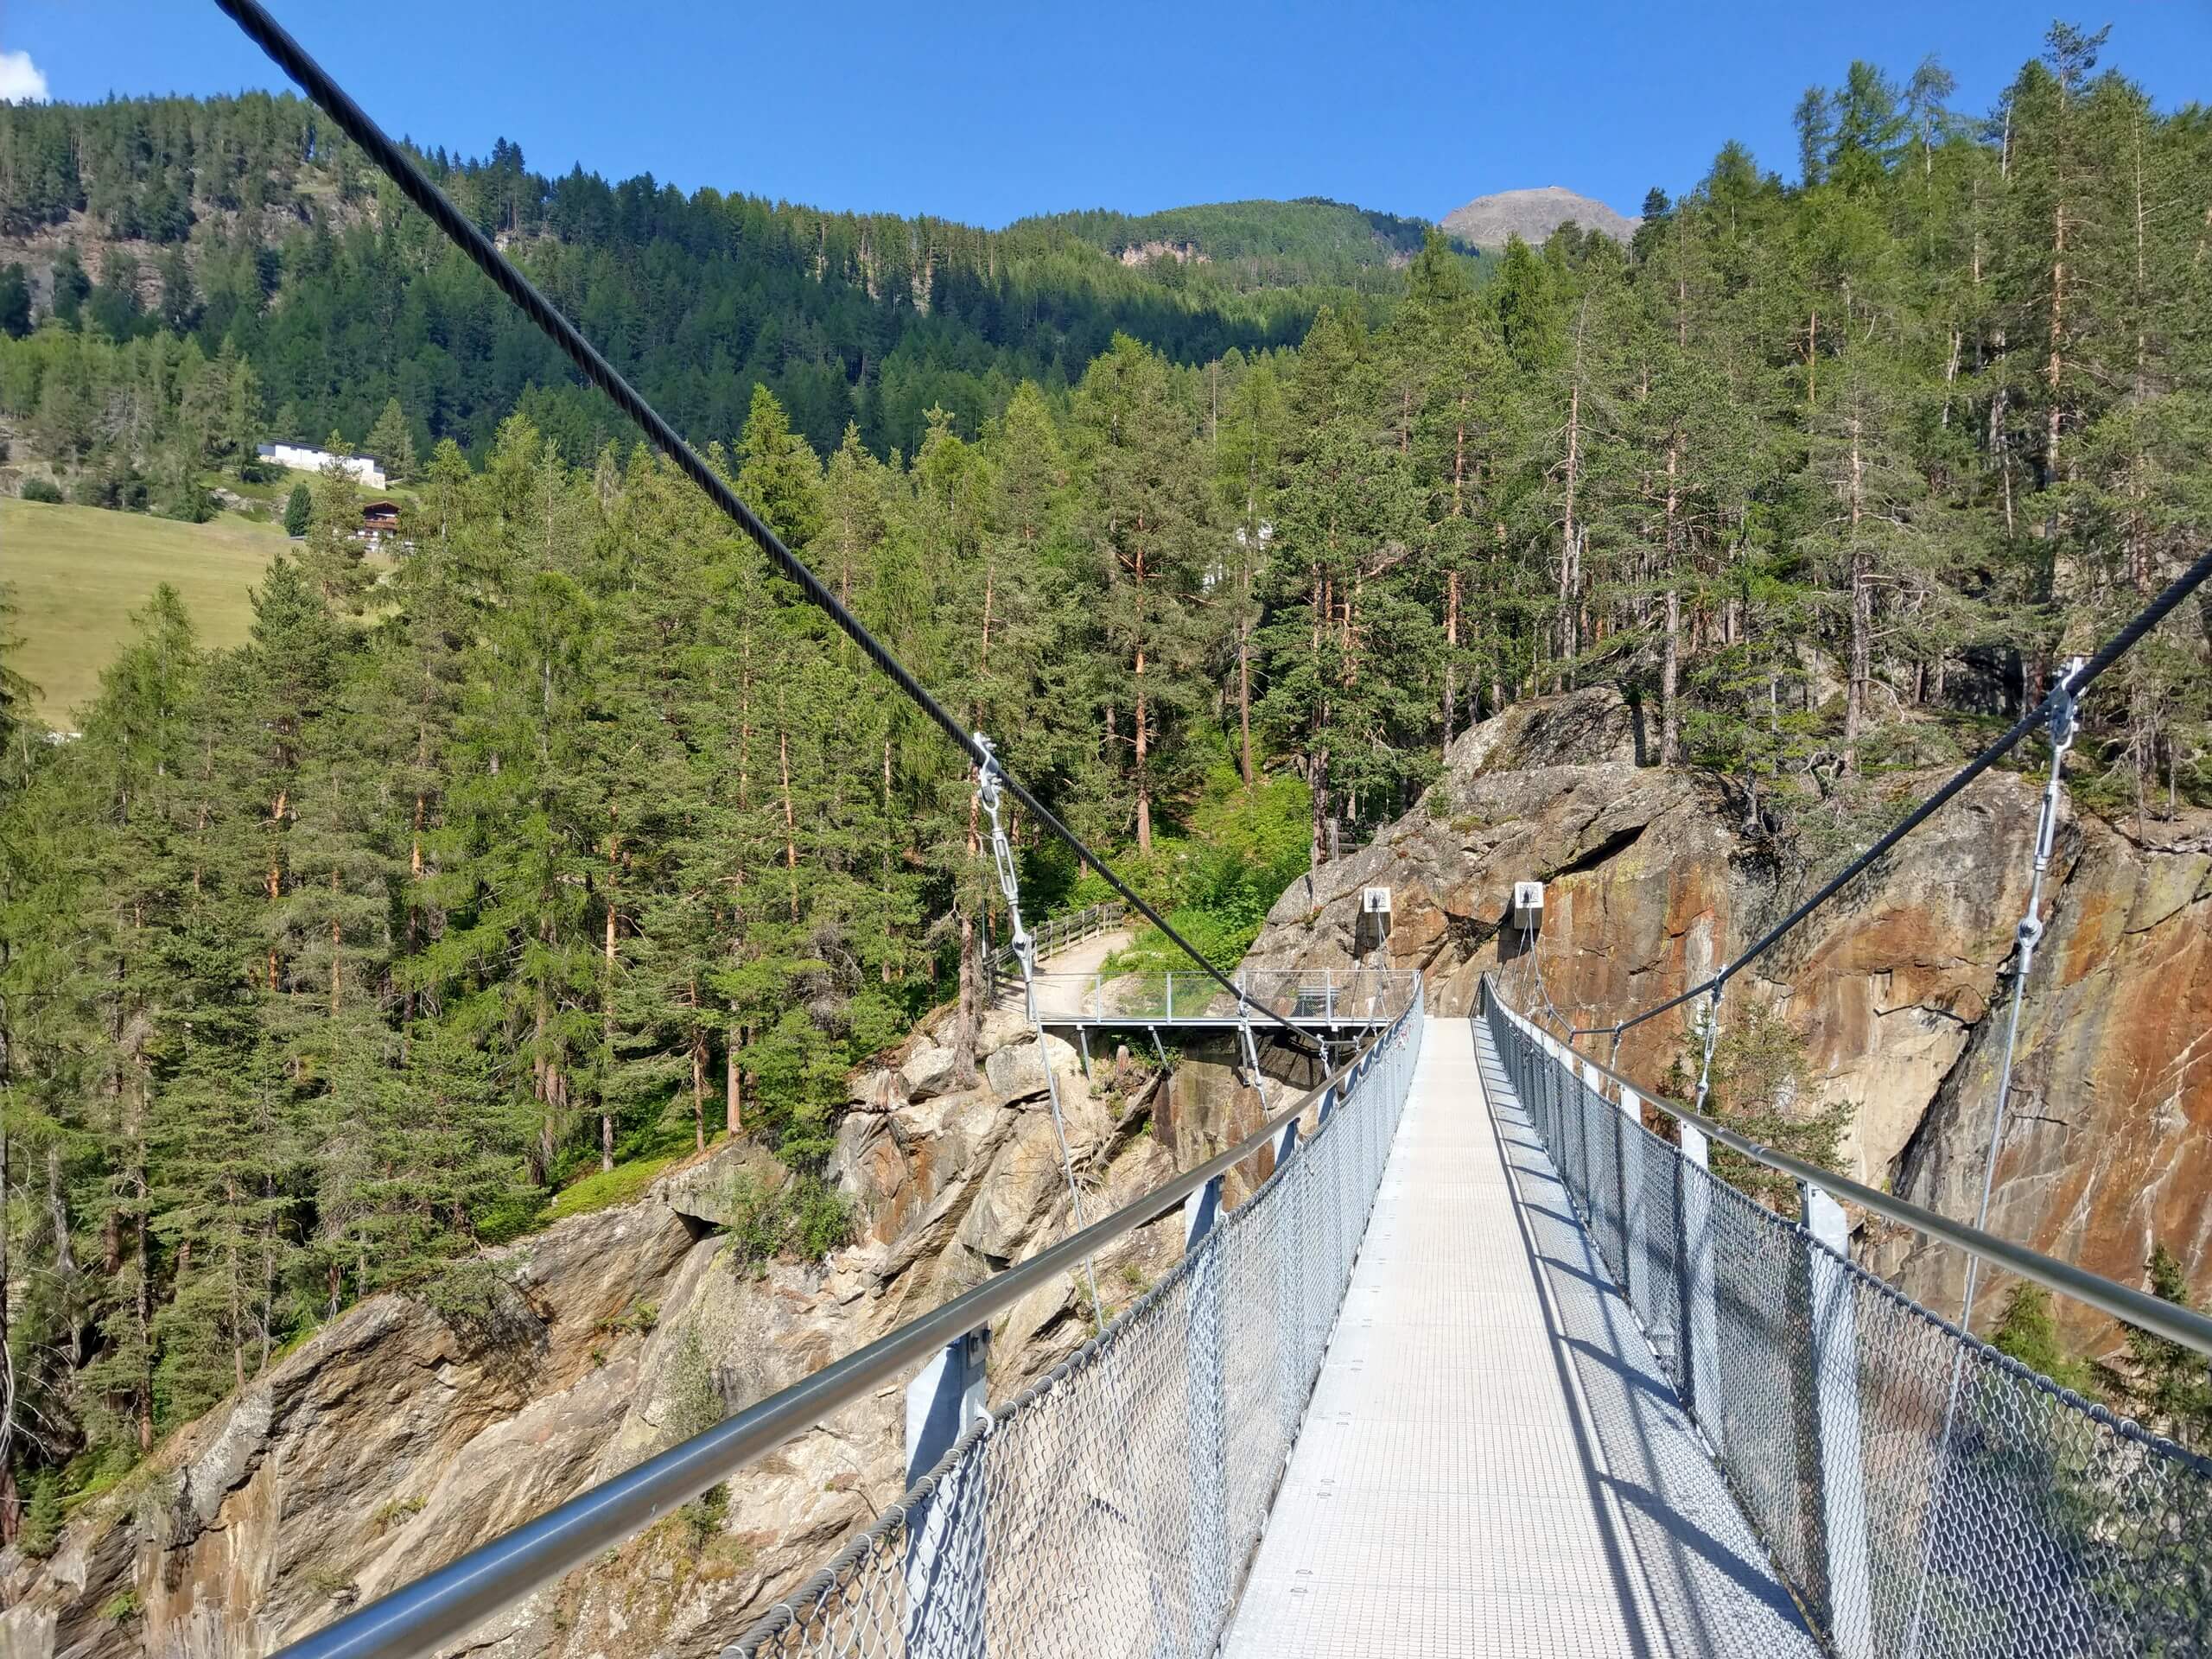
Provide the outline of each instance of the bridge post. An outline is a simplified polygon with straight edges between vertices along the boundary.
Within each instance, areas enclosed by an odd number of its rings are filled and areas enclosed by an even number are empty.
[[[907,1652],[928,1659],[981,1659],[984,1648],[982,1478],[981,1468],[973,1461],[948,1472],[947,1481],[910,1510],[906,1524],[906,1580]],[[906,1475],[909,1490],[940,1462],[962,1435],[987,1414],[986,1378],[989,1332],[984,1326],[953,1340],[908,1383],[905,1395]]]
[[[1686,1122],[1679,1125],[1682,1158],[1696,1173],[1686,1173],[1681,1184],[1680,1267],[1687,1361],[1682,1371],[1688,1382],[1691,1411],[1717,1454],[1726,1449],[1719,1389],[1713,1228],[1712,1224],[1712,1181],[1708,1175],[1709,1143],[1703,1132]]]
[[[1206,1244],[1220,1217],[1224,1176],[1216,1176],[1190,1195],[1185,1204],[1185,1256],[1193,1255],[1189,1290],[1189,1334],[1186,1352],[1186,1425],[1189,1516],[1190,1630],[1193,1651],[1209,1651],[1229,1609],[1225,1461],[1228,1453],[1220,1250]]]
[[[1644,1286],[1644,1300],[1639,1303],[1637,1288],[1648,1274],[1648,1266],[1638,1267],[1638,1221],[1643,1202],[1643,1175],[1640,1144],[1641,1118],[1640,1096],[1623,1084],[1617,1089],[1619,1118],[1616,1125],[1619,1210],[1622,1245],[1623,1276],[1621,1289],[1633,1308],[1649,1306],[1649,1286]],[[1590,1065],[1594,1079],[1603,1079],[1593,1061]],[[1602,1080],[1597,1084],[1601,1097],[1605,1093]]]
[[[1874,1659],[1853,1285],[1849,1271],[1849,1239],[1845,1214],[1832,1196],[1814,1184],[1800,1183],[1805,1225],[1813,1242],[1808,1248],[1820,1485],[1832,1640],[1840,1659]]]
[[[1273,1338],[1276,1345],[1278,1422],[1287,1447],[1294,1446],[1304,1403],[1302,1362],[1306,1347],[1309,1319],[1304,1272],[1304,1234],[1300,1215],[1304,1172],[1287,1169],[1297,1145],[1299,1121],[1294,1116],[1281,1130],[1274,1143],[1274,1172],[1283,1183],[1274,1200],[1276,1306]]]

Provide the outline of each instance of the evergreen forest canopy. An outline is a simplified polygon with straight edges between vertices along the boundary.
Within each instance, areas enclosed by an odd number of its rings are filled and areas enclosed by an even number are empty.
[[[1288,202],[1262,200],[1203,205],[1136,216],[1103,209],[1021,220],[1014,230],[1058,230],[1122,258],[1150,259],[1161,280],[1180,284],[1184,263],[1193,262],[1240,288],[1294,287],[1318,282],[1383,293],[1397,291],[1397,274],[1422,246],[1430,226],[1425,221],[1365,210],[1317,196]]]
[[[944,219],[833,213],[705,189],[687,195],[646,175],[612,184],[576,167],[556,179],[526,170],[520,148],[500,140],[487,160],[425,156],[432,176],[695,442],[735,436],[753,384],[768,385],[817,451],[834,449],[849,422],[879,456],[918,446],[930,408],[944,408],[969,437],[1025,378],[1059,394],[1121,331],[1187,363],[1294,343],[1348,264],[1334,256],[1278,254],[1268,291],[1244,291],[1213,272],[1129,269],[1048,220],[990,232]],[[564,360],[311,106],[294,96],[253,93],[234,98],[119,99],[96,105],[0,105],[0,261],[54,257],[49,238],[67,238],[51,281],[50,308],[74,326],[81,313],[115,341],[162,333],[191,339],[211,360],[226,346],[254,368],[272,434],[289,440],[362,439],[390,398],[400,400],[420,450],[449,436],[480,461],[503,418],[520,408],[575,461],[629,435],[619,414],[575,382]],[[0,280],[0,329],[26,332],[30,307],[8,305],[20,274]],[[1296,216],[1294,204],[1253,204]]]
[[[2063,25],[1986,119],[1958,114],[1934,65],[1900,86],[1865,64],[1800,106],[1803,183],[1789,187],[1731,144],[1678,200],[1656,195],[1632,248],[1574,233],[1506,250],[1486,283],[1432,236],[1385,315],[1325,306],[1295,351],[1205,334],[1222,320],[1107,272],[1096,291],[1190,323],[1181,344],[1060,332],[1009,237],[940,263],[923,311],[906,232],[764,207],[535,181],[505,163],[448,171],[485,221],[529,237],[538,275],[693,420],[741,432],[717,464],[842,596],[1065,813],[1232,955],[1292,871],[1403,811],[1471,722],[1523,698],[1588,683],[1621,686],[1646,710],[1656,758],[1697,767],[1734,801],[1755,849],[1810,873],[1891,815],[1898,770],[1959,759],[2187,563],[2212,531],[2212,115],[2160,112]],[[236,228],[302,176],[253,160],[196,169],[190,195],[142,157],[126,190],[88,142],[74,183],[95,216],[135,211],[190,270],[181,327],[45,316],[6,362],[135,351],[139,377],[225,365],[178,468],[233,466],[254,399],[372,412],[397,395],[425,453],[410,554],[372,583],[342,475],[319,481],[298,553],[270,567],[243,649],[204,651],[172,595],[150,603],[72,744],[41,742],[18,680],[0,677],[0,1043],[6,1340],[16,1381],[0,1525],[48,1539],[61,1492],[107,1478],[353,1299],[395,1284],[456,1308],[493,1295],[476,1255],[648,1159],[731,1132],[760,1137],[812,1179],[794,1246],[834,1243],[842,1218],[822,1174],[852,1067],[947,999],[971,1053],[979,958],[995,919],[971,780],[957,758],[666,465],[599,435],[599,414],[404,213],[310,225],[278,249]],[[2212,629],[2195,603],[2095,688],[2071,766],[2079,798],[2141,827],[2212,798]],[[724,280],[810,296],[823,402],[745,339],[738,300],[709,327],[672,243],[727,234]],[[995,306],[1005,393],[923,410],[912,435],[882,425],[891,359]],[[38,226],[68,210],[24,159],[41,124],[261,121],[293,146],[298,106],[247,99],[8,113],[8,213]],[[2212,1436],[2185,1363],[2145,1347],[2114,1386],[2171,1433]],[[1090,897],[1080,873],[1023,826],[1025,880],[1045,904]],[[191,222],[203,176],[228,180],[238,220]],[[132,404],[111,386],[83,417],[111,445]],[[1051,365],[1077,346],[1097,353],[1060,385]]]

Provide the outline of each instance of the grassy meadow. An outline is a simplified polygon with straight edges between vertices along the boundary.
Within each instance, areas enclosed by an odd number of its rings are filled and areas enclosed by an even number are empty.
[[[274,555],[288,545],[280,527],[226,513],[205,524],[191,524],[140,514],[0,498],[0,580],[8,585],[17,609],[12,630],[24,643],[11,664],[41,689],[39,712],[54,727],[73,728],[72,712],[96,695],[100,674],[129,631],[129,617],[166,580],[181,593],[205,646],[232,646],[244,641],[251,616],[249,593]]]

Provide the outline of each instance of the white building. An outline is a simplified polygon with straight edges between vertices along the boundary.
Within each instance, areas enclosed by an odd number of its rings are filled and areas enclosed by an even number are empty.
[[[264,444],[257,446],[259,459],[294,470],[319,473],[335,459],[358,482],[370,488],[382,489],[388,484],[385,475],[374,457],[362,455],[335,457],[325,450],[286,443]]]

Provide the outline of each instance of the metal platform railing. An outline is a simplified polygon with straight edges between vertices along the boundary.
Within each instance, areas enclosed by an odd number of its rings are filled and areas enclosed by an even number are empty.
[[[1127,925],[1128,905],[1116,898],[1040,923],[1031,935],[1035,959],[1040,962],[1074,945]],[[1010,943],[996,946],[984,959],[985,999],[995,998],[1004,986],[1021,981],[1020,958]]]
[[[1211,1653],[1224,1631],[1287,1460],[1351,1272],[1419,1056],[1423,1017],[1417,996],[1346,1077],[1339,1096],[1324,1092],[1318,1132],[1297,1145],[1286,1116],[1275,1170],[1243,1205],[1223,1214],[1217,1180],[1189,1200],[1182,1260],[1100,1335],[1038,1384],[992,1412],[966,1400],[958,1436],[905,1497],[815,1579],[746,1632],[731,1652],[745,1656],[931,1656],[932,1659],[1110,1659]],[[909,1425],[924,1413],[910,1395]]]
[[[1235,995],[1198,973],[1140,972],[1115,976],[1038,974],[1035,980],[1038,1015],[1047,1023],[1125,1024],[1134,1026],[1235,1023],[1243,1019],[1275,1016],[1309,1027],[1382,1024],[1398,1016],[1415,994],[1420,976],[1410,970],[1360,969],[1246,969],[1235,976]]]
[[[1836,1193],[2101,1307],[2204,1343],[2203,1319],[1785,1157],[1627,1083],[1506,1007],[1486,980],[1484,1015],[1498,1060],[1541,1137],[1579,1216],[1782,1573],[1841,1659],[2206,1655],[2212,1652],[2212,1465],[1999,1353],[1853,1265]],[[1715,1139],[1799,1181],[1806,1224],[1789,1222],[1708,1173],[1708,1141]],[[1677,1121],[1680,1147],[1643,1126],[1646,1104]]]

